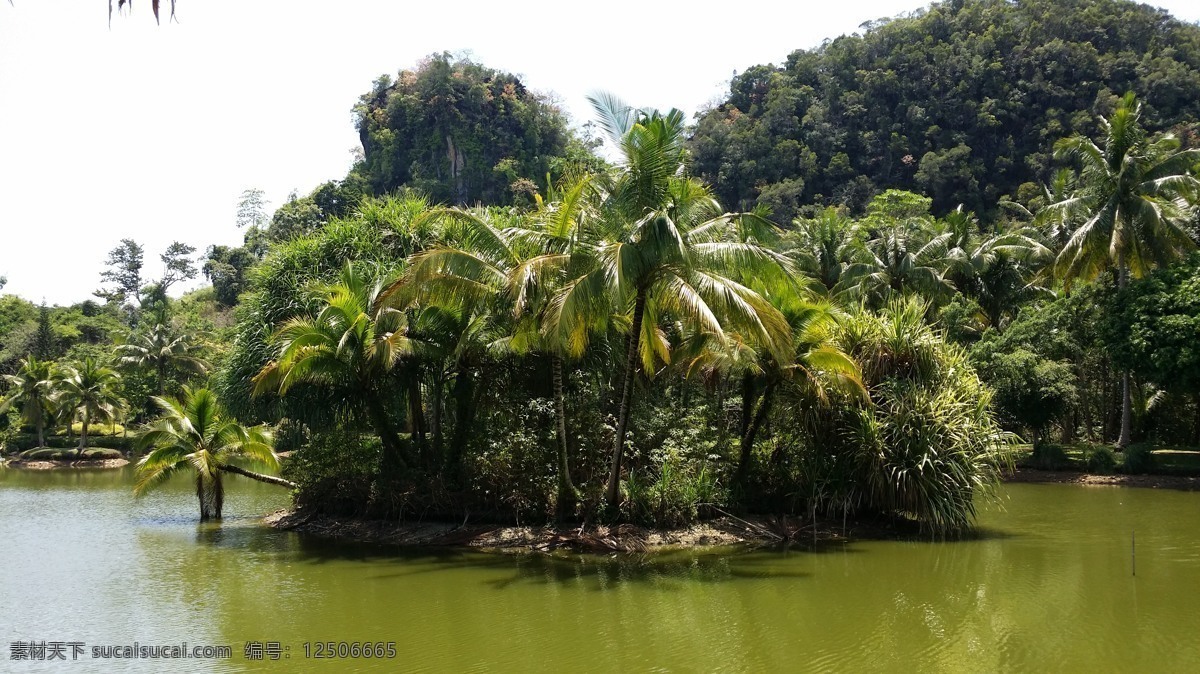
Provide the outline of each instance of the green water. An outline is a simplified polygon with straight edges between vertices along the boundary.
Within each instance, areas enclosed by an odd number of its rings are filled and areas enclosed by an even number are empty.
[[[1200,664],[1200,493],[1053,485],[1010,485],[1003,490],[1003,507],[983,510],[981,538],[962,543],[862,542],[811,551],[689,554],[627,559],[522,557],[333,544],[262,528],[256,518],[287,503],[279,488],[242,481],[231,485],[222,524],[197,524],[195,498],[185,480],[135,501],[126,471],[27,472],[0,469],[0,671],[708,671],[1196,671]],[[79,641],[87,645],[182,643],[232,646],[231,660],[98,660],[86,652],[74,663],[10,661],[11,641]],[[318,641],[395,642],[394,659],[306,660],[304,643]],[[246,641],[278,641],[288,657],[275,662],[244,659]],[[1131,536],[1137,531],[1137,577],[1131,575]]]

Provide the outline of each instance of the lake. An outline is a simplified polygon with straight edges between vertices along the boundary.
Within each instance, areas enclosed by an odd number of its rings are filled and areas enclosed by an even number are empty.
[[[191,481],[180,479],[141,499],[132,497],[130,471],[0,471],[0,671],[63,671],[621,671],[1195,671],[1200,665],[1200,494],[1161,490],[1010,483],[980,514],[980,536],[959,542],[867,541],[785,552],[725,550],[625,557],[504,555],[334,543],[262,527],[258,518],[288,504],[283,489],[229,478],[223,523],[200,524]],[[137,645],[230,646],[230,660],[100,659],[92,649]],[[77,660],[11,661],[14,642],[81,643]],[[323,658],[317,653],[338,655],[339,642],[371,642],[382,658]],[[246,642],[264,645],[263,660],[246,659]],[[1132,574],[1131,539],[1136,534],[1136,576]]]

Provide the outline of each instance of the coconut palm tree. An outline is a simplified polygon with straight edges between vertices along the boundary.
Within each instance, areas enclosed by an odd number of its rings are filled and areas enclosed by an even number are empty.
[[[137,464],[138,481],[133,490],[139,496],[183,469],[194,471],[201,520],[221,519],[224,494],[222,475],[229,473],[289,488],[296,488],[295,484],[284,479],[251,471],[233,463],[233,459],[244,458],[274,471],[280,467],[269,430],[262,426],[247,428],[225,415],[215,395],[207,389],[193,390],[184,386],[182,399],[154,397],[163,414],[140,435],[139,446],[150,451]]]
[[[865,256],[865,231],[838,208],[829,207],[813,219],[797,219],[793,221],[793,229],[785,235],[783,248],[788,256],[796,261],[799,268],[831,292],[838,288],[848,267],[852,264],[863,261]]]
[[[83,451],[87,448],[89,426],[92,421],[113,421],[124,403],[117,390],[117,386],[120,381],[120,375],[112,369],[101,364],[93,358],[88,357],[76,367],[65,368],[60,384],[60,405],[74,412],[73,416],[78,417],[82,424],[77,456],[81,456]]]
[[[609,179],[595,230],[589,233],[589,240],[576,242],[571,252],[575,271],[550,301],[546,331],[572,355],[582,354],[599,317],[615,315],[628,326],[625,357],[621,367],[620,400],[606,495],[610,508],[618,505],[621,465],[633,394],[633,383],[639,363],[646,375],[653,375],[657,362],[670,362],[670,346],[659,326],[659,318],[672,315],[718,337],[724,335],[725,325],[735,325],[745,333],[756,335],[785,361],[790,336],[785,318],[760,295],[734,279],[749,267],[786,264],[783,258],[752,241],[738,240],[739,220],[755,217],[723,213],[708,188],[687,176],[684,115],[678,111],[635,110],[609,95],[599,94],[590,98],[600,123],[621,154],[618,170]]]
[[[33,355],[27,355],[16,374],[3,377],[13,389],[0,403],[0,414],[4,414],[14,407],[19,407],[23,423],[35,426],[39,446],[45,446],[44,428],[47,417],[53,418],[53,402],[55,387],[53,364],[48,361],[37,360]]]
[[[1178,139],[1169,134],[1149,139],[1141,123],[1141,105],[1131,92],[1123,97],[1111,117],[1101,120],[1104,133],[1101,147],[1087,137],[1075,136],[1059,141],[1054,148],[1056,157],[1077,162],[1081,166],[1076,193],[1047,207],[1051,212],[1068,218],[1077,213],[1081,222],[1055,260],[1054,271],[1068,290],[1073,279],[1089,280],[1110,269],[1116,269],[1119,288],[1127,285],[1130,275],[1138,279],[1150,269],[1178,258],[1182,252],[1196,247],[1185,228],[1195,209],[1194,200],[1200,192],[1195,170],[1200,161],[1200,149],[1183,150]],[[1132,415],[1129,371],[1122,374],[1122,415],[1118,447],[1125,448],[1131,441]]]
[[[943,270],[945,266],[944,253],[949,236],[943,234],[929,237],[927,233],[904,224],[897,223],[866,243],[863,261],[849,265],[842,274],[841,284],[849,296],[864,298],[874,306],[882,306],[892,298],[915,294],[932,299],[945,296],[954,291],[953,285],[945,278]]]
[[[487,334],[498,337],[490,340],[458,340],[456,363],[468,352],[461,346],[475,344],[493,352],[546,355],[550,358],[555,402],[558,467],[558,502],[561,515],[576,501],[576,491],[571,480],[563,375],[564,348],[542,328],[549,297],[566,276],[571,259],[570,248],[585,220],[591,215],[591,177],[582,177],[549,188],[546,200],[538,196],[538,207],[529,217],[501,228],[490,213],[481,210],[443,209],[438,215],[448,221],[447,238],[454,242],[436,246],[413,257],[401,285],[389,294],[395,298],[407,292],[412,301],[446,307],[456,307],[459,312],[475,314],[476,335]],[[509,316],[503,337],[483,328],[486,324],[495,328],[501,315]],[[460,371],[456,383],[464,377]]]
[[[404,312],[380,303],[381,290],[393,282],[393,278],[367,265],[346,263],[339,282],[318,287],[316,293],[322,305],[316,316],[297,317],[287,321],[276,330],[273,338],[278,347],[278,357],[262,369],[254,380],[254,396],[271,391],[282,395],[297,384],[306,383],[331,390],[356,413],[364,413],[368,422],[381,441],[383,449],[382,468],[391,474],[407,465],[402,442],[385,406],[388,379],[399,362],[413,353],[414,342],[408,336],[408,319]]]
[[[975,215],[960,207],[935,224],[936,240],[941,247],[934,255],[941,258],[945,267],[944,276],[962,294],[975,300],[981,309],[987,325],[1001,330],[1006,316],[1016,311],[1019,306],[1047,291],[1036,282],[1036,268],[1053,257],[1051,251],[1040,243],[1037,231],[1030,227],[1013,227],[1005,230],[982,233]]]
[[[129,342],[117,346],[118,362],[121,364],[147,368],[153,371],[156,377],[158,397],[164,395],[166,377],[169,372],[176,369],[188,371],[195,374],[202,375],[208,371],[208,364],[194,355],[198,347],[193,342],[190,336],[185,334],[174,334],[170,327],[160,322],[145,332],[133,336]]]
[[[708,376],[717,371],[740,373],[742,378],[742,409],[738,458],[735,482],[744,485],[754,444],[777,394],[784,388],[806,399],[825,401],[831,392],[838,391],[865,400],[866,392],[857,363],[834,345],[834,330],[840,312],[834,305],[808,297],[804,289],[793,283],[777,282],[759,288],[786,319],[793,335],[788,360],[779,361],[765,345],[729,333],[723,345],[709,336],[701,336],[700,343],[691,349],[691,357],[686,364],[689,374],[698,370]]]

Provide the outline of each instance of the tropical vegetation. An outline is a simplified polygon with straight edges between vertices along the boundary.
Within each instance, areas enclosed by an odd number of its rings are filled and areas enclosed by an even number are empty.
[[[888,518],[940,536],[969,529],[980,499],[1012,465],[1022,439],[1047,463],[1071,444],[1090,443],[1083,459],[1098,470],[1153,468],[1152,443],[1200,443],[1200,280],[1194,248],[1200,240],[1200,169],[1193,90],[1200,81],[1200,31],[1130,2],[947,2],[790,56],[783,67],[756,66],[733,78],[728,98],[689,123],[682,112],[633,107],[606,93],[592,95],[598,140],[572,130],[549,98],[534,94],[515,76],[443,53],[376,82],[354,110],[365,153],[349,172],[268,212],[261,190],[246,189],[239,203],[242,246],[212,246],[200,260],[178,242],[163,251],[164,276],[145,279],[141,244],[123,239],[109,255],[98,299],[69,307],[41,307],[0,295],[1,439],[22,449],[75,443],[80,456],[101,420],[129,425],[141,458],[139,493],[179,472],[195,478],[202,519],[220,517],[226,473],[292,488],[296,506],[317,514],[678,525],[721,513]],[[212,286],[171,298],[169,288],[202,272]],[[1078,42],[1071,22],[1103,27],[1104,39]],[[250,471],[238,456],[284,477]]]

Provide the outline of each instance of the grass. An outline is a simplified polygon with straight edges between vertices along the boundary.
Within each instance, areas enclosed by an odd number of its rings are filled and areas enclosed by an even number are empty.
[[[1175,445],[1165,445],[1152,447],[1153,467],[1148,474],[1192,476],[1200,476],[1200,447],[1190,447]],[[1027,468],[1088,472],[1087,462],[1088,452],[1093,447],[1086,442],[1061,446],[1063,457],[1059,465],[1052,466],[1038,465],[1033,456],[1032,447],[1028,444],[1019,444],[1015,448],[1017,466]],[[1116,461],[1115,472],[1123,472],[1124,464],[1124,453],[1115,451]]]
[[[102,436],[120,436],[124,434],[125,428],[121,423],[110,423],[104,422],[98,423],[94,422],[89,425],[89,437]],[[72,425],[72,433],[77,437],[82,431],[82,422],[74,422]],[[52,432],[57,436],[62,436],[66,435],[66,428],[59,427]]]

